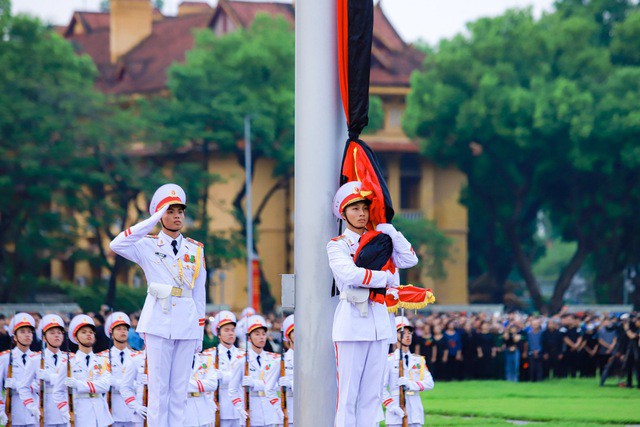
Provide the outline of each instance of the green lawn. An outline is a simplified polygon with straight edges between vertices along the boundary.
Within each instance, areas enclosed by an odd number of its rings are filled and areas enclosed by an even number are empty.
[[[612,384],[600,388],[595,379],[566,379],[548,381],[540,383],[510,383],[503,381],[486,381],[444,382],[436,383],[434,390],[422,394],[426,415],[425,426],[514,426],[513,421],[532,421],[527,425],[536,426],[573,426],[588,427],[606,424],[613,425],[640,425],[640,390],[620,388]]]

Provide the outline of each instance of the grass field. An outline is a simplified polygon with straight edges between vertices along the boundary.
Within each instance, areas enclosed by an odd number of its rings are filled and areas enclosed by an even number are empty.
[[[600,388],[595,379],[566,379],[562,380],[552,380],[540,383],[510,383],[503,381],[486,381],[444,382],[436,383],[435,389],[422,395],[426,413],[425,426],[505,426],[522,425],[539,426],[572,426],[587,427],[607,425],[627,426],[634,425],[640,426],[640,390],[636,388],[632,389],[620,388],[613,384]]]

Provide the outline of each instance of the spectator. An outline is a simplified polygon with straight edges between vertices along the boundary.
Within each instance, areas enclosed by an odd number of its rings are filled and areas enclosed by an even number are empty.
[[[7,320],[4,314],[0,314],[0,352],[2,352],[11,349],[11,339],[8,332],[7,325]]]
[[[590,378],[595,377],[597,364],[598,340],[597,333],[595,327],[591,322],[586,327],[581,346],[580,357],[581,360],[580,365],[580,377]]]
[[[566,315],[565,327],[561,328],[561,333],[563,334],[564,352],[563,362],[564,366],[563,372],[569,375],[573,378],[577,377],[579,358],[579,352],[582,341],[582,330],[577,319],[573,314]]]
[[[218,338],[213,332],[211,323],[208,318],[205,320],[203,340],[202,349],[205,350],[214,347],[218,346]]]
[[[527,353],[529,364],[529,378],[531,382],[537,382],[542,381],[543,377],[542,337],[541,324],[540,319],[536,318],[531,321],[531,327],[526,336]]]
[[[558,327],[558,321],[554,318],[547,320],[547,327],[543,332],[541,338],[542,351],[543,353],[544,377],[549,378],[552,374],[554,378],[559,378],[561,374],[561,365],[563,356],[562,352],[563,344],[562,342],[563,338]]]
[[[104,327],[104,318],[101,314],[97,313],[90,313],[90,318],[91,316],[95,323],[95,335],[96,341],[93,347],[93,350],[96,354],[101,352],[110,348],[110,340],[107,336]]]
[[[505,353],[505,375],[507,381],[518,382],[520,364],[521,350],[520,352],[521,336],[520,331],[515,323],[511,323],[507,328],[503,334]]]
[[[600,328],[597,330],[597,335],[599,347],[598,348],[598,365],[600,376],[602,377],[605,366],[609,360],[615,353],[618,341],[616,329],[613,325],[611,320],[609,317],[605,317]]]
[[[433,363],[432,361],[433,353],[435,350],[435,344],[431,326],[429,323],[425,323],[422,327],[422,336],[418,344],[418,353],[424,357],[431,370]]]
[[[446,328],[444,334],[447,344],[448,352],[447,357],[445,362],[448,373],[450,379],[454,379],[463,380],[463,368],[462,363],[463,359],[462,348],[462,342],[461,333],[455,329],[455,322],[451,320],[446,324]]]
[[[497,353],[497,349],[495,345],[495,335],[490,332],[490,323],[484,320],[481,324],[475,347],[477,354],[477,365],[476,374],[478,379],[491,379],[495,368],[495,362]]]
[[[131,326],[128,333],[128,343],[131,348],[138,351],[143,349],[145,346],[144,341],[137,332],[136,330],[138,323],[139,317],[138,313],[130,313]]]
[[[435,379],[442,380],[450,380],[449,373],[446,368],[446,364],[449,350],[448,349],[447,340],[442,332],[442,328],[439,324],[433,325],[434,350],[432,354],[431,365],[432,363],[432,373]]]

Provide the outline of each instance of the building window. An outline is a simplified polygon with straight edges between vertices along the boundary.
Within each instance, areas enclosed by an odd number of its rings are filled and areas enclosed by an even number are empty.
[[[401,207],[402,210],[420,210],[420,200],[421,168],[419,155],[415,154],[406,154],[401,157],[400,164],[400,179]]]
[[[402,122],[403,110],[401,106],[397,105],[392,105],[388,108],[387,119],[387,129],[392,130],[397,130],[401,129]]]

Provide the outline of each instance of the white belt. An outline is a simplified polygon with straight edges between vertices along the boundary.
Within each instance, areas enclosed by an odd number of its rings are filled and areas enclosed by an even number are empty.
[[[253,397],[266,397],[266,392],[264,391],[260,391],[256,392],[252,391],[251,393],[250,391],[250,396]]]
[[[75,399],[81,399],[98,398],[103,396],[103,394],[101,393],[74,393],[73,395]]]

